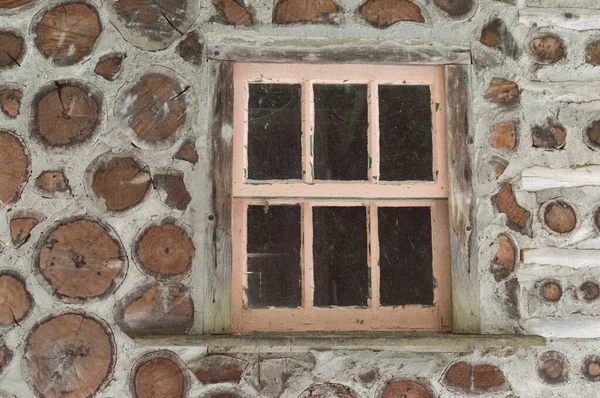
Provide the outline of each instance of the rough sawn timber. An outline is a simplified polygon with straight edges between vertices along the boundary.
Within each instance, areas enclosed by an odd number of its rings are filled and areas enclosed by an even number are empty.
[[[450,241],[452,272],[452,295],[453,333],[480,333],[481,328],[480,313],[480,290],[477,257],[475,206],[476,198],[473,191],[473,174],[471,166],[470,145],[472,140],[470,100],[470,66],[446,66],[446,115],[448,159],[450,232]]]
[[[569,8],[526,8],[519,11],[519,23],[524,24],[530,27],[546,27],[572,29],[581,31],[590,30],[595,30],[600,29],[600,10]]]
[[[538,166],[534,166],[524,170],[522,174],[522,187],[524,191],[534,192],[547,189],[580,187],[587,186],[600,186],[600,165],[591,165],[579,167],[558,169]]]

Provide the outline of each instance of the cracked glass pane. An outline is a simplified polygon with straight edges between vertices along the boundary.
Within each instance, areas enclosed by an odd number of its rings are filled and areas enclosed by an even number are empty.
[[[301,84],[249,84],[248,118],[248,178],[253,180],[286,179],[302,179],[301,146]]]
[[[314,305],[318,307],[335,306],[367,306],[367,300],[369,296],[369,284],[367,258],[367,240],[366,207],[333,207],[319,206],[313,208],[313,219],[314,237],[313,241],[315,290],[314,295]]]
[[[393,306],[413,304],[433,305],[433,291],[434,285],[432,263],[431,211],[429,207],[379,207],[378,212],[378,227],[380,251],[379,263],[380,267],[380,302],[382,306]]]
[[[430,86],[424,86],[380,85],[378,88],[379,96],[380,156],[380,181],[404,181],[408,180],[433,181],[433,148],[431,99]]]
[[[315,125],[314,142],[314,178],[320,180],[366,180],[368,171],[368,151],[367,142],[368,120],[367,85],[338,84],[328,85],[317,84],[313,86],[314,90]]]
[[[271,306],[282,307],[298,307],[301,303],[301,270],[300,265],[301,233],[301,205],[273,205],[269,206],[255,205],[248,205],[248,212],[247,229],[248,235],[247,248],[248,306],[254,308],[262,308]]]

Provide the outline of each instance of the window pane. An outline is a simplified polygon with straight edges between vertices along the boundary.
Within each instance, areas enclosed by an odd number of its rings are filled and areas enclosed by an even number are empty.
[[[433,159],[431,97],[429,86],[380,85],[378,88],[379,96],[380,154],[380,180],[387,181],[419,180],[424,181],[433,181],[432,163]]]
[[[413,304],[433,305],[433,284],[431,226],[431,212],[429,207],[379,207],[378,216],[380,252],[380,302],[382,306],[389,306]]]
[[[331,306],[366,306],[369,293],[367,254],[366,207],[313,207],[313,218],[314,236],[313,241],[314,263],[314,278],[315,284],[314,305],[318,307]]]
[[[248,288],[247,293],[249,306],[254,308],[271,306],[286,307],[298,307],[301,303],[301,279],[300,256],[301,236],[300,205],[256,206],[251,204],[248,208],[248,237],[247,245],[248,267]]]
[[[314,85],[315,130],[314,139],[314,178],[321,180],[366,180],[368,171],[368,153],[367,140],[368,120],[367,85],[335,84],[337,85]]]
[[[249,84],[248,120],[248,178],[256,180],[275,179],[300,179],[302,175],[301,150],[301,86],[297,84],[293,85],[277,84]]]

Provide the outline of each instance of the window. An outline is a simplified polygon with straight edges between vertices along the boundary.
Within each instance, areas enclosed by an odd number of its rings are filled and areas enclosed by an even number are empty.
[[[413,330],[446,331],[451,329],[450,265],[448,214],[448,184],[445,133],[444,89],[444,66],[424,66],[249,64],[237,63],[234,67],[232,230],[232,328],[234,332],[274,331]]]

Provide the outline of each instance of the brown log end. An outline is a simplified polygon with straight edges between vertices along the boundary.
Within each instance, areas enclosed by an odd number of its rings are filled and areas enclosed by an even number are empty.
[[[90,218],[84,217],[78,217],[62,221],[45,233],[38,243],[37,248],[38,252],[34,266],[49,286],[52,294],[61,298],[82,300],[105,297],[117,288],[127,269],[127,257],[123,248],[110,227]]]
[[[577,225],[577,217],[573,208],[570,204],[563,200],[557,199],[559,200],[552,200],[544,205],[543,216],[543,221],[548,228],[553,231],[560,234],[565,234],[573,231]]]
[[[20,65],[25,53],[25,43],[23,37],[18,33],[12,31],[0,30],[0,69],[8,68]]]
[[[454,18],[458,18],[463,17],[467,15],[472,11],[476,4],[476,0],[434,0],[433,3],[441,10],[450,17]]]
[[[115,358],[115,346],[112,333],[105,322],[84,313],[76,312],[69,312],[46,318],[35,326],[26,341],[24,358],[31,377],[32,386],[37,396],[45,398],[86,397],[92,397],[105,386],[114,370]]]
[[[141,233],[134,246],[134,254],[143,271],[156,278],[162,279],[184,275],[190,270],[195,252],[195,247],[188,233],[171,219],[165,219],[159,224],[155,224],[148,227]]]
[[[554,303],[558,302],[561,298],[563,293],[562,288],[558,282],[554,281],[547,281],[541,286],[540,290],[540,294],[546,301]]]
[[[502,371],[496,366],[489,364],[478,364],[473,367],[473,386],[475,391],[479,393],[490,393],[501,389],[505,386],[506,380]]]
[[[164,201],[166,205],[172,208],[183,211],[186,209],[191,200],[191,197],[185,185],[183,174],[178,173],[176,174],[164,174],[155,176],[154,181],[157,188],[166,194]]]
[[[566,49],[563,40],[555,34],[548,34],[535,38],[531,42],[530,47],[534,57],[538,63],[551,64],[556,63],[562,60],[566,57]]]
[[[486,46],[492,48],[499,50],[503,55],[516,59],[521,55],[520,47],[511,34],[506,25],[500,18],[494,18],[483,27],[480,37],[480,42]]]
[[[185,370],[185,364],[171,351],[162,350],[150,353],[145,355],[138,360],[134,366],[131,379],[131,390],[134,398],[156,398],[160,397],[169,398],[183,398],[187,396],[187,391],[189,387],[189,377]]]
[[[54,171],[45,171],[40,174],[36,179],[35,183],[36,187],[42,194],[42,196],[49,198],[55,197],[61,193],[66,192],[70,190],[69,182],[63,171],[56,170]]]
[[[193,164],[197,163],[199,158],[198,153],[196,149],[194,141],[188,140],[184,142],[173,156],[174,159],[183,160]]]
[[[600,297],[600,287],[597,282],[589,281],[585,281],[578,287],[577,292],[577,298],[585,302],[592,302],[596,300]]]
[[[540,378],[547,383],[552,385],[564,383],[568,380],[568,367],[566,359],[562,354],[556,351],[549,351],[542,354],[538,360],[537,372]]]
[[[514,150],[517,144],[517,129],[515,121],[508,121],[506,122],[498,123],[493,127],[492,132],[489,139],[490,144],[493,148],[507,150],[509,151]]]
[[[22,142],[14,135],[11,132],[0,130],[0,160],[0,207],[5,207],[15,202],[19,199],[21,191],[29,176],[29,156]]]
[[[275,6],[273,17],[273,23],[278,24],[309,23],[324,23],[333,24],[337,23],[338,15],[340,11],[339,6],[332,0],[279,0]]]
[[[254,20],[252,15],[245,4],[243,0],[212,0],[214,7],[222,13],[227,23],[234,26],[250,26],[254,25]]]
[[[109,54],[101,57],[97,63],[95,67],[94,72],[98,75],[109,81],[113,81],[117,76],[122,69],[123,62],[126,57],[125,53],[116,53],[112,54]]]
[[[549,118],[543,125],[534,125],[531,130],[532,133],[533,147],[550,150],[557,149],[563,149],[566,143],[567,131],[565,127],[556,121]]]
[[[472,386],[472,375],[473,369],[472,365],[466,362],[458,362],[453,364],[445,371],[443,379],[443,383],[451,389],[455,391],[466,392],[471,392]]]
[[[367,388],[370,388],[379,380],[380,376],[379,371],[376,369],[372,369],[367,371],[363,371],[359,373],[355,376],[355,380],[359,382],[362,385]]]
[[[100,162],[93,174],[91,186],[92,190],[99,198],[103,199],[105,205],[108,210],[118,212],[127,210],[141,203],[150,189],[151,185],[151,177],[147,167],[141,164],[136,160],[131,157],[113,157],[115,158]]]
[[[54,64],[62,66],[72,65],[80,61],[91,52],[102,30],[100,19],[97,11],[92,5],[81,3],[72,3],[68,4],[62,4],[47,11],[42,17],[36,27],[35,45],[45,58],[50,58]]]
[[[421,23],[426,22],[419,6],[408,0],[368,0],[360,6],[359,11],[363,18],[372,25],[378,28],[386,28],[396,23],[406,21]]]
[[[496,178],[500,177],[504,172],[506,169],[508,165],[508,161],[502,158],[495,156],[490,159],[488,163],[491,167],[493,173]]]
[[[587,139],[588,146],[596,150],[600,150],[600,119],[594,121],[587,127],[585,132]]]
[[[0,89],[0,109],[5,116],[9,118],[16,118],[20,113],[20,108],[23,94],[21,90],[12,88],[7,88],[5,89]]]
[[[508,227],[518,232],[525,233],[528,228],[528,224],[532,214],[518,204],[514,196],[512,186],[507,183],[502,185],[498,193],[492,196],[491,200],[500,213],[506,214]]]
[[[600,381],[600,356],[596,355],[592,355],[587,357],[584,361],[582,368],[582,374],[587,380],[592,382],[596,382]]]
[[[131,106],[120,106],[116,111],[127,123],[141,142],[151,144],[166,141],[172,141],[176,138],[176,134],[186,120],[189,103],[189,89],[173,78],[162,74],[150,73],[142,77],[126,94],[126,102],[132,101]]]
[[[10,220],[9,227],[10,225],[11,239],[14,247],[19,247],[25,243],[29,238],[31,234],[31,230],[38,224],[39,220],[33,217],[15,217]]]
[[[314,384],[306,389],[298,398],[315,398],[328,397],[351,398],[359,398],[360,396],[354,391],[349,387],[340,384],[334,383],[320,383],[318,384]]]
[[[589,43],[586,47],[585,52],[585,59],[586,63],[596,66],[600,66],[600,40]]]
[[[190,368],[200,382],[204,384],[231,383],[238,383],[240,380],[242,375],[248,364],[248,362],[244,360],[224,355],[210,355],[190,364]]]
[[[500,78],[493,78],[490,83],[487,90],[485,97],[488,101],[499,104],[507,105],[511,105],[517,102],[519,98],[519,87],[515,82],[508,80]]]
[[[159,284],[155,283],[140,287],[117,303],[115,310],[115,319],[120,328],[126,333],[137,335],[164,334],[184,334],[193,326],[194,308],[189,290],[182,284]]]
[[[34,98],[32,135],[51,147],[66,147],[83,143],[91,138],[100,123],[100,119],[102,103],[101,97],[89,86],[79,83],[64,81],[56,81],[39,91]]]
[[[2,344],[0,346],[0,375],[4,372],[12,360],[13,356],[13,353],[6,345]]]
[[[192,31],[185,36],[176,46],[175,51],[180,57],[186,61],[191,63],[197,66],[202,66],[204,61],[204,43],[197,31]]]
[[[429,386],[420,381],[410,380],[399,380],[397,381],[391,381],[385,384],[380,394],[376,395],[382,398],[395,398],[399,397],[414,398],[433,398],[437,395],[434,394]]]
[[[0,0],[0,9],[12,9],[20,7],[30,3],[31,0]]]
[[[25,281],[21,275],[15,271],[4,269],[0,271],[0,326],[8,326],[19,325],[31,312],[34,306],[34,302],[33,298],[27,289]]]
[[[514,270],[517,259],[517,250],[511,237],[503,233],[498,235],[498,249],[493,259],[491,271],[494,275],[496,282],[506,279]]]
[[[509,319],[516,320],[520,319],[519,299],[520,293],[520,284],[517,278],[513,277],[504,281],[504,285],[506,294],[503,302],[503,306]]]
[[[238,388],[228,387],[218,387],[220,388],[213,389],[203,394],[200,398],[250,398],[250,395],[249,395]],[[344,395],[343,398],[347,398]]]

